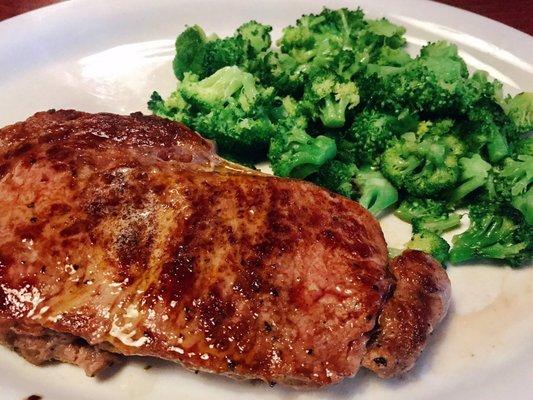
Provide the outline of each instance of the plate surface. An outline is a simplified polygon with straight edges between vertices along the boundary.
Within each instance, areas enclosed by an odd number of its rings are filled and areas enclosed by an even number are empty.
[[[254,19],[274,26],[273,38],[279,37],[280,28],[291,23],[303,13],[318,11],[323,4],[332,7],[360,5],[372,17],[384,16],[407,27],[407,38],[414,51],[428,40],[444,39],[458,44],[464,58],[471,67],[485,70],[505,83],[507,92],[533,91],[533,39],[526,34],[479,16],[427,1],[416,0],[304,1],[172,0],[149,1],[133,0],[88,0],[67,2],[32,12],[0,23],[0,126],[22,120],[37,111],[53,108],[73,108],[92,112],[105,111],[119,113],[146,111],[146,100],[154,88],[167,95],[176,83],[171,68],[174,39],[186,24],[200,24],[208,32],[216,32],[220,35],[231,34],[240,23]],[[449,315],[433,338],[414,370],[401,379],[383,381],[364,371],[336,386],[320,391],[297,392],[290,389],[236,381],[205,374],[196,375],[173,364],[151,359],[136,358],[101,378],[87,378],[80,369],[66,365],[34,367],[12,352],[0,348],[0,400],[20,400],[32,394],[42,395],[45,400],[80,399],[219,399],[253,398],[258,399],[389,399],[504,399],[533,399],[533,267],[517,270],[473,265],[449,268],[453,291],[453,300]],[[398,248],[410,238],[409,226],[389,215],[381,221],[389,245]]]

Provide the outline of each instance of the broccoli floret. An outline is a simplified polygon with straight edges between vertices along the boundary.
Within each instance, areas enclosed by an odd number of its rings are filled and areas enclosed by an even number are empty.
[[[524,92],[512,97],[508,97],[502,105],[503,109],[513,122],[520,133],[525,133],[533,130],[533,92]]]
[[[457,227],[460,223],[460,216],[454,213],[450,213],[444,201],[440,201],[431,199],[411,197],[403,200],[395,212],[395,215],[401,219],[413,225],[413,232],[429,231],[439,233],[439,234],[453,228]]]
[[[247,56],[251,58],[269,49],[272,42],[270,34],[272,30],[271,26],[261,24],[255,21],[250,21],[240,26],[237,30],[236,36],[241,38],[245,44]]]
[[[271,119],[272,104],[274,101],[273,88],[264,88],[256,84],[252,75],[234,66],[222,68],[209,77],[199,80],[196,75],[186,72],[182,80],[176,89],[165,102],[161,103],[160,96],[152,97],[149,106],[157,115],[185,123],[195,129],[205,137],[215,140],[221,152],[234,157],[240,157],[253,155],[254,159],[264,157],[271,137],[275,129]]]
[[[480,203],[471,205],[469,209],[470,226],[465,232],[453,237],[452,241],[453,245],[450,255],[450,261],[455,264],[479,258],[495,259],[505,261],[515,268],[530,259],[532,246],[530,229],[521,219],[518,215],[514,214],[511,209],[503,208],[493,204]]]
[[[365,109],[355,117],[354,122],[341,140],[339,140],[339,152],[341,156],[345,161],[354,162],[360,165],[367,164],[375,164],[388,143],[396,136],[393,128],[396,120],[393,116],[373,110]]]
[[[515,157],[519,155],[524,155],[533,156],[533,137],[528,137],[521,140],[519,140],[514,143],[513,142],[512,153],[513,157]]]
[[[359,165],[377,165],[381,154],[387,145],[400,134],[409,130],[413,125],[410,116],[403,116],[398,118],[391,115],[370,109],[364,109],[362,112],[356,115],[353,123],[349,129],[341,134],[338,140],[339,159],[346,162],[354,162]]]
[[[468,121],[461,129],[466,133],[465,140],[473,153],[480,153],[485,149],[488,158],[491,163],[496,163],[509,155],[509,149],[506,126],[511,122],[504,114],[500,106],[495,103],[489,102],[475,104],[477,105],[467,113]]]
[[[154,91],[151,96],[147,104],[148,105],[148,109],[152,111],[156,115],[165,118],[171,118],[173,114],[169,108],[165,105],[164,101],[161,96],[157,91]]]
[[[192,127],[194,116],[189,105],[181,96],[178,91],[172,93],[167,100],[163,100],[158,92],[154,91],[151,96],[150,100],[148,102],[148,109],[152,111],[154,115],[183,123]]]
[[[231,37],[211,40],[206,43],[204,56],[200,78],[210,76],[220,69],[227,66],[240,66],[246,58],[246,45],[244,41],[239,35],[235,37]]]
[[[346,163],[336,160],[332,160],[320,169],[315,179],[315,183],[350,198],[358,200],[360,204],[366,208],[375,215],[379,214],[383,211],[397,202],[398,198],[398,192],[386,179],[380,172],[369,167],[365,167],[358,169],[354,163]]]
[[[520,155],[515,159],[506,159],[501,170],[497,175],[495,183],[495,195],[499,201],[503,201],[508,203],[521,212],[528,224],[533,226],[533,156],[527,155]]]
[[[199,81],[193,77],[189,78],[187,74],[179,87],[180,93],[184,99],[202,110],[210,110],[214,108],[231,102],[235,102],[245,111],[249,111],[252,105],[259,94],[253,75],[243,71],[234,65],[230,67],[225,67],[217,71],[212,75]],[[269,96],[271,91],[265,88]]]
[[[380,65],[395,65],[387,63],[383,64],[383,47],[394,50],[399,49],[405,46],[406,42],[404,35],[406,31],[404,27],[392,23],[388,20],[383,18],[374,20],[366,20],[367,24],[358,39],[356,47],[360,54],[363,54],[370,62],[374,62]],[[400,57],[405,61],[405,53]],[[399,54],[397,52],[395,56]]]
[[[194,128],[204,136],[204,137],[215,140],[220,151],[236,158],[243,158],[246,160],[256,160],[264,157],[270,139],[274,133],[275,128],[267,116],[248,114],[238,107],[227,106],[223,108],[215,108],[211,111],[205,114],[200,114],[194,121]]]
[[[241,36],[230,37],[221,39],[215,37],[207,38],[201,27],[195,25],[186,29],[176,40],[176,53],[173,63],[174,73],[178,79],[183,79],[186,73],[190,73],[202,78],[209,76],[222,67],[242,64],[245,58],[246,52],[246,44]]]
[[[463,199],[468,195],[477,189],[486,185],[489,178],[489,172],[492,168],[490,164],[483,160],[479,154],[475,154],[469,158],[464,157],[459,160],[460,172],[459,186],[453,190],[450,196],[450,202],[457,203]]]
[[[279,95],[289,95],[297,97],[301,97],[304,85],[304,80],[307,72],[306,65],[299,64],[294,58],[287,54],[281,53],[277,51],[268,51],[259,55],[260,61],[251,68],[247,68],[256,75],[262,84],[274,87]]]
[[[406,222],[411,222],[415,219],[426,217],[437,217],[448,214],[448,210],[445,202],[432,199],[411,197],[403,200],[395,212],[395,215]]]
[[[465,91],[468,74],[465,63],[458,55],[456,46],[441,42],[435,42],[425,46],[418,57],[400,67],[372,69],[358,78],[358,82],[362,89],[362,97],[372,104],[395,113],[408,109],[415,112],[423,111],[427,113],[456,113],[464,108],[462,95]]]
[[[460,224],[461,216],[455,213],[447,213],[437,216],[425,216],[413,219],[412,222],[413,232],[429,231],[434,232],[440,234],[454,228],[458,227]]]
[[[305,15],[298,19],[295,26],[290,26],[283,29],[283,34],[278,43],[284,53],[290,54],[300,63],[313,63],[317,65],[326,65],[343,49],[353,48],[361,29],[365,27],[364,15],[361,10],[349,10],[345,8],[334,10],[324,8],[321,13]]]
[[[205,32],[197,25],[188,28],[176,39],[176,53],[173,63],[174,72],[178,79],[183,79],[186,72],[197,75],[201,79],[211,75],[221,68],[228,66],[239,66],[245,68],[253,68],[262,61],[256,59],[260,53],[269,49],[271,44],[270,31],[273,29],[269,26],[260,24],[253,20],[240,26],[234,35],[226,38],[206,37]]]
[[[398,198],[398,193],[396,189],[379,171],[368,168],[362,168],[356,176],[355,181],[360,193],[359,202],[362,205],[375,215],[379,214],[383,211],[397,202]]]
[[[359,57],[360,56],[350,49],[342,49],[334,58],[328,65],[328,69],[332,70],[339,76],[348,81],[352,81],[354,76],[360,69],[362,65],[362,62]]]
[[[193,26],[188,28],[177,37],[175,44],[176,54],[173,61],[173,69],[175,74],[178,79],[183,79],[185,73],[188,72],[198,75],[203,75],[203,65],[205,53],[205,46],[208,40],[202,28],[196,25]]]
[[[411,239],[406,245],[407,249],[419,250],[429,254],[442,264],[443,264],[448,260],[450,247],[448,243],[441,237],[437,234],[431,231],[421,231],[414,234]]]
[[[393,48],[386,45],[379,49],[377,57],[375,61],[377,65],[381,66],[402,67],[406,65],[412,61],[411,57],[404,48]]]
[[[315,120],[320,120],[325,127],[334,128],[339,128],[345,125],[347,110],[356,106],[360,101],[357,86],[352,82],[348,82],[331,72],[322,71],[310,77],[310,83],[305,87],[302,106],[308,115]]]
[[[278,124],[276,133],[271,140],[268,155],[274,173],[279,176],[286,177],[292,177],[302,179],[314,173],[324,164],[335,157],[336,153],[336,145],[334,139],[322,135],[315,137],[310,136],[305,129],[305,124],[300,120],[293,118],[290,118]]]
[[[413,133],[407,133],[385,150],[381,158],[381,171],[396,187],[407,191],[411,196],[428,197],[435,196],[444,191],[450,189],[456,184],[459,174],[458,159],[464,150],[462,143],[453,136],[436,137],[424,135],[421,140]]]
[[[354,179],[358,172],[358,169],[354,163],[346,163],[336,160],[331,160],[320,168],[314,179],[315,183],[332,191],[340,194],[346,197],[354,199],[357,198],[357,190],[354,184]]]

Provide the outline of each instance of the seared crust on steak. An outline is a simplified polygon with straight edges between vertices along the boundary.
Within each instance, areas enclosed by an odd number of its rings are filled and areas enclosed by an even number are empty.
[[[366,349],[366,342],[393,281],[387,271],[387,249],[379,224],[361,205],[305,182],[270,177],[236,166],[216,157],[212,144],[180,124],[138,114],[123,116],[64,111],[41,112],[25,121],[0,130],[0,327],[7,333],[21,325],[38,337],[45,330],[81,338],[92,346],[127,355],[151,355],[178,362],[189,368],[294,385],[323,386],[356,374]],[[52,358],[82,364],[78,357],[53,354],[37,357],[34,361]],[[32,343],[17,347],[22,354]]]
[[[389,268],[396,281],[395,287],[391,298],[387,300],[379,317],[377,326],[370,340],[367,352],[363,360],[363,366],[373,371],[382,378],[387,378],[398,375],[411,369],[420,355],[436,325],[444,318],[448,309],[451,291],[450,282],[446,273],[440,264],[427,254],[414,250],[406,250],[403,254],[391,260]]]

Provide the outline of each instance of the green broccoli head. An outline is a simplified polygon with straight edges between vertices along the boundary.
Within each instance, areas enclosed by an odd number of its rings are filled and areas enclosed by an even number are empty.
[[[524,92],[512,97],[508,97],[502,105],[506,113],[513,122],[520,133],[526,133],[533,130],[533,92]]]
[[[506,202],[521,212],[528,224],[533,226],[533,156],[527,155],[518,155],[515,159],[507,158],[495,179],[495,195],[498,200]]]
[[[148,102],[148,108],[153,114],[163,118],[174,120],[190,126],[192,123],[194,117],[194,113],[192,113],[190,105],[182,98],[178,91],[173,92],[167,100],[163,100],[163,99],[158,92],[154,91],[151,96],[150,100]]]
[[[310,77],[310,82],[305,88],[302,103],[302,107],[311,118],[315,120],[320,120],[325,127],[332,128],[339,128],[345,125],[347,111],[355,107],[360,101],[357,86],[352,82],[345,81],[334,73],[325,71],[322,71]]]
[[[193,123],[194,128],[204,136],[204,137],[215,140],[219,150],[223,153],[237,158],[251,161],[259,159],[265,154],[269,142],[275,131],[275,127],[267,117],[258,115],[248,114],[238,107],[230,105],[223,108],[215,108],[207,113],[198,115]]]
[[[318,171],[320,167],[328,161],[334,158],[336,154],[336,145],[334,140],[325,136],[311,137],[305,130],[305,125],[299,120],[294,118],[290,118],[277,125],[277,131],[271,140],[268,155],[274,174],[284,177],[292,177],[302,179]]]
[[[370,165],[379,163],[379,157],[389,142],[397,136],[396,129],[398,125],[398,119],[388,114],[369,109],[364,109],[361,113],[356,115],[353,123],[351,126],[338,141],[339,154],[339,158],[346,162],[353,162],[359,165],[369,164]]]
[[[368,167],[360,169],[355,178],[355,183],[358,187],[359,195],[358,202],[375,215],[379,214],[383,211],[397,202],[398,198],[398,193],[395,187],[377,170],[376,171]]]
[[[267,25],[261,24],[252,20],[242,25],[237,29],[236,36],[241,38],[245,46],[247,56],[251,58],[254,57],[270,48],[272,42],[270,34],[272,27]]]
[[[532,243],[531,238],[531,231],[520,216],[511,209],[488,203],[477,203],[469,207],[470,226],[466,231],[453,237],[452,241],[453,245],[450,255],[450,261],[455,264],[481,258],[493,259],[505,261],[514,267],[520,266],[531,258]]]
[[[380,66],[401,67],[405,66],[412,61],[411,57],[404,48],[393,48],[386,45],[380,47],[376,58],[375,63]]]
[[[274,87],[279,95],[289,95],[297,97],[301,97],[303,90],[305,77],[307,72],[306,65],[299,64],[292,56],[276,51],[268,51],[259,55],[261,61],[256,64],[252,71],[264,85]]]
[[[200,74],[200,78],[210,76],[220,69],[227,66],[240,66],[246,58],[246,44],[241,36],[210,40],[205,45],[205,50],[202,66],[202,73]]]
[[[270,26],[259,24],[253,20],[240,26],[232,37],[220,38],[215,36],[207,37],[201,27],[196,25],[188,28],[180,34],[176,40],[176,53],[173,63],[173,69],[179,80],[184,78],[185,73],[191,73],[196,75],[201,79],[211,75],[221,68],[228,66],[236,66],[253,69],[263,61],[258,60],[260,53],[267,51],[271,45],[270,33],[272,29]]]
[[[205,53],[205,46],[208,40],[202,28],[197,25],[195,25],[184,30],[177,38],[175,44],[176,54],[173,60],[173,69],[175,74],[178,79],[183,79],[185,73],[188,72],[198,75],[203,75],[203,65]]]
[[[412,197],[408,197],[401,202],[395,213],[395,215],[404,221],[409,223],[416,219],[427,217],[439,217],[448,214],[448,209],[445,202],[433,199]]]
[[[519,155],[524,155],[533,156],[533,137],[529,136],[529,137],[524,138],[521,140],[514,142],[512,148],[512,155],[513,157],[517,157]]]
[[[356,47],[360,54],[364,54],[370,62],[375,62],[382,65],[393,65],[391,64],[380,64],[377,60],[383,56],[382,49],[386,48],[394,50],[403,48],[405,46],[406,42],[404,35],[406,31],[404,27],[392,23],[388,20],[384,18],[373,20],[368,20],[366,25],[359,36]],[[400,56],[403,60],[404,55]]]
[[[360,9],[354,10],[349,10],[345,8],[334,10],[324,8],[321,13],[305,15],[296,21],[295,25],[284,28],[282,36],[279,42],[282,52],[290,54],[302,62],[315,61],[323,65],[340,51],[344,48],[348,48],[352,47],[361,29],[366,26],[363,13]]]
[[[230,103],[237,105],[245,111],[249,111],[253,106],[255,101],[260,95],[266,97],[271,97],[273,93],[272,89],[259,89],[256,85],[254,77],[249,73],[243,71],[236,66],[228,66],[220,69],[210,76],[199,81],[195,76],[186,73],[178,89],[181,95],[186,101],[204,111],[209,111],[215,108]]]
[[[401,189],[413,196],[426,197],[436,196],[446,190],[453,188],[459,177],[458,159],[464,150],[463,144],[453,136],[438,137],[425,135],[420,139],[413,133],[407,133],[385,150],[381,158],[381,171],[396,187]]]
[[[207,138],[215,140],[221,152],[231,157],[256,159],[264,156],[272,135],[275,130],[270,114],[274,100],[273,89],[257,85],[252,75],[234,66],[222,68],[209,77],[199,80],[196,75],[186,72],[177,88],[166,101],[162,101],[161,97],[155,93],[149,103],[149,108],[157,115],[185,123],[196,130]]]
[[[413,219],[412,224],[413,232],[430,231],[439,234],[455,228],[460,225],[461,216],[455,213],[447,213],[437,216],[425,216]]]
[[[346,163],[336,160],[332,160],[321,168],[315,178],[315,183],[350,198],[358,200],[360,204],[366,208],[375,215],[379,214],[383,211],[397,202],[398,198],[398,192],[387,180],[380,172],[369,167],[365,167],[358,169],[354,163]]]
[[[358,169],[354,163],[346,163],[336,160],[331,160],[320,168],[314,179],[315,183],[332,191],[340,194],[346,197],[354,199],[357,197],[357,191],[354,182],[355,177],[358,173]]]
[[[408,197],[401,202],[399,207],[395,210],[395,215],[401,219],[412,224],[414,233],[425,231],[435,232],[439,234],[456,227],[460,224],[461,217],[457,214],[449,212],[446,202],[442,201],[425,198]]]
[[[450,247],[448,243],[441,237],[437,234],[431,231],[421,231],[414,234],[411,239],[406,245],[406,249],[418,250],[429,254],[442,264],[443,264],[448,260]]]
[[[459,159],[460,175],[459,181],[460,185],[453,190],[450,195],[450,202],[457,203],[471,193],[487,184],[489,177],[489,173],[492,167],[491,164],[487,163],[479,154],[474,154],[471,158],[464,157]]]
[[[484,73],[476,73],[469,77],[466,65],[458,53],[456,46],[443,42],[429,43],[422,49],[419,56],[410,62],[405,54],[398,52],[399,60],[393,63],[387,61],[388,56],[381,62],[381,66],[369,65],[366,71],[358,76],[357,82],[361,89],[362,97],[371,105],[395,113],[399,113],[407,108],[412,112],[421,112],[434,115],[440,114],[459,115],[475,108],[475,104],[483,99],[494,101],[501,95],[501,85],[497,82],[489,82]]]
[[[508,136],[515,134],[508,129],[510,121],[499,105],[493,102],[482,102],[476,104],[467,114],[467,121],[461,128],[467,144],[473,153],[486,153],[486,156],[491,163],[495,163],[500,161],[504,158],[509,155],[510,151],[508,141]]]

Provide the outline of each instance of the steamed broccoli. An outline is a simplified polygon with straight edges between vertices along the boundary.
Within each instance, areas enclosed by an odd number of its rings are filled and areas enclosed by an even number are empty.
[[[526,133],[533,130],[533,92],[524,92],[513,97],[509,97],[503,102],[502,107],[506,113],[513,122],[520,133]]]
[[[465,232],[453,237],[452,241],[453,245],[450,255],[450,262],[455,263],[460,263],[479,258],[497,259],[504,261],[515,267],[519,266],[530,259],[532,250],[531,233],[529,228],[518,215],[514,214],[511,209],[497,206],[493,204],[480,203],[471,205],[469,209],[469,214],[471,225]]]
[[[463,157],[459,160],[460,170],[460,180],[461,184],[453,190],[450,196],[450,201],[453,203],[457,203],[475,190],[485,186],[489,177],[489,172],[491,169],[491,165],[482,159],[479,154],[475,154],[470,158]]]
[[[412,224],[413,228],[413,232],[429,231],[437,233],[441,233],[456,227],[460,224],[460,216],[454,213],[450,213],[444,201],[430,199],[414,198],[405,198],[395,212],[395,215],[401,219]]]
[[[512,150],[512,156],[515,157],[519,155],[524,155],[533,156],[533,137],[529,136],[513,143]]]
[[[373,110],[365,109],[355,117],[354,121],[350,128],[344,133],[343,137],[339,139],[338,145],[339,149],[339,158],[346,162],[354,162],[359,165],[370,164],[377,164],[379,161],[379,157],[389,142],[396,137],[396,133],[397,119],[390,115]]]
[[[221,68],[228,66],[236,66],[245,67],[249,64],[253,65],[258,54],[270,48],[271,42],[270,33],[272,29],[269,25],[264,25],[251,21],[240,26],[232,37],[220,38],[215,36],[207,37],[201,27],[196,25],[188,28],[178,36],[175,46],[176,54],[173,63],[173,67],[176,77],[181,80],[187,72],[197,75],[200,79],[211,75]]]
[[[533,226],[533,156],[527,155],[520,155],[515,159],[506,159],[501,170],[497,175],[495,183],[495,195],[499,201],[505,201],[521,212],[528,224]]]
[[[478,153],[485,152],[489,161],[493,163],[500,161],[508,155],[510,151],[507,136],[514,136],[514,132],[509,131],[509,120],[505,115],[500,106],[493,102],[477,103],[474,108],[467,112],[468,122],[464,123],[461,129],[471,152]]]
[[[411,197],[403,200],[395,212],[395,215],[406,222],[411,222],[415,219],[426,217],[438,217],[448,214],[448,210],[444,201],[440,201],[432,199]]]
[[[271,140],[268,155],[274,173],[279,176],[286,177],[292,177],[302,179],[315,172],[324,164],[335,157],[336,153],[336,145],[334,140],[325,136],[312,137],[306,131],[306,125],[305,120],[299,119],[294,118],[288,118],[277,125],[277,131]]]
[[[460,225],[461,216],[455,213],[447,213],[437,216],[425,216],[413,219],[412,222],[413,232],[429,231],[438,234],[442,234],[442,233],[455,228]]]
[[[393,54],[394,50],[402,49],[406,44],[406,39],[404,38],[405,28],[394,24],[384,18],[373,20],[367,20],[366,25],[359,36],[355,48],[365,58],[371,63],[376,63],[380,65],[392,65],[405,64],[407,53],[401,50]],[[389,49],[392,51],[384,55],[384,49]]]
[[[428,113],[454,113],[464,109],[463,99],[466,95],[468,74],[465,63],[458,55],[456,46],[441,42],[435,42],[425,46],[418,57],[400,67],[371,69],[368,73],[359,78],[363,94],[371,104],[396,113],[400,112],[406,108],[413,111],[422,111]],[[472,96],[468,91],[468,97]]]
[[[358,172],[358,168],[355,164],[342,162],[335,159],[335,160],[330,161],[320,168],[314,180],[315,183],[332,191],[349,198],[356,199],[358,194],[355,186],[354,179]]]
[[[319,171],[315,179],[315,183],[350,198],[355,199],[372,213],[377,215],[387,208],[395,204],[398,199],[398,192],[383,176],[380,172],[369,167],[365,167],[358,169],[355,164],[342,162],[334,159],[322,167]]]
[[[182,98],[178,91],[173,92],[168,99],[164,100],[159,93],[154,91],[151,96],[150,100],[148,102],[148,109],[152,111],[154,115],[180,122],[187,125],[192,126],[194,115],[189,104]]]
[[[398,199],[398,193],[396,189],[379,171],[368,168],[362,168],[356,176],[355,182],[359,189],[360,195],[358,199],[358,202],[374,214],[377,215],[387,208],[396,203]]]
[[[448,260],[450,247],[448,243],[445,240],[435,233],[430,231],[420,231],[412,236],[411,240],[406,244],[406,248],[416,250],[422,251],[431,255],[443,265]]]
[[[353,48],[360,31],[366,26],[363,13],[360,9],[353,11],[345,8],[334,10],[324,8],[321,13],[305,15],[296,21],[295,26],[284,27],[282,36],[278,43],[282,52],[291,55],[300,63],[312,63],[318,66],[327,65],[342,49]]]
[[[264,156],[271,137],[275,129],[270,116],[272,102],[274,97],[272,88],[264,88],[256,84],[252,75],[234,66],[222,68],[212,75],[200,81],[196,75],[186,72],[182,80],[176,89],[164,103],[156,93],[152,98],[148,107],[157,115],[186,123],[209,139],[214,139],[222,152],[234,156],[250,156],[259,157]]]
[[[320,120],[325,127],[334,128],[339,128],[344,126],[346,118],[346,112],[356,106],[359,102],[359,98],[357,86],[352,82],[347,82],[333,73],[324,71],[314,74],[310,78],[310,82],[305,88],[302,103],[302,107],[309,116],[315,120]]]
[[[456,184],[459,175],[458,158],[464,151],[464,145],[453,136],[434,137],[425,135],[420,139],[413,133],[407,133],[385,150],[381,158],[381,171],[396,187],[404,190],[413,196],[428,197],[435,196],[444,191],[450,189]]]
[[[236,32],[236,36],[240,38],[244,42],[246,55],[250,58],[252,58],[264,51],[270,49],[272,41],[270,34],[272,27],[268,25],[264,25],[252,20],[240,26]]]

